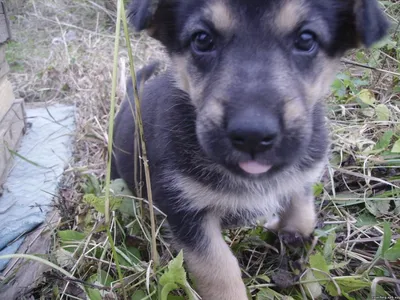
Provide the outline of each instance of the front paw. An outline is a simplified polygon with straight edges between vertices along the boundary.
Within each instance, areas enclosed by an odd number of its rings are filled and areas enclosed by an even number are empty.
[[[292,273],[287,270],[283,269],[279,269],[272,277],[273,282],[277,285],[277,287],[282,289],[286,289],[292,286],[295,282],[295,277]]]
[[[280,241],[284,244],[288,246],[295,247],[299,247],[303,246],[311,241],[313,237],[313,234],[308,235],[304,235],[296,231],[280,231],[278,234]]]

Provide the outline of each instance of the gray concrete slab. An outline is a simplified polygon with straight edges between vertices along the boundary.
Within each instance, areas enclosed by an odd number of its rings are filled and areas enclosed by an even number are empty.
[[[72,145],[75,129],[75,106],[57,105],[35,108],[26,108],[27,122],[31,124],[21,142],[18,156],[14,156],[14,165],[6,181],[3,194],[0,198],[0,255],[14,253],[22,242],[24,234],[31,231],[38,226],[45,220],[47,212],[51,210],[53,195],[57,194],[58,186],[63,174],[64,169],[72,157]],[[7,261],[0,259],[0,271],[5,268]]]

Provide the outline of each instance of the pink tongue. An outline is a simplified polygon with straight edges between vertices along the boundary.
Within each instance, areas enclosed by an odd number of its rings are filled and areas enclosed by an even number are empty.
[[[272,167],[269,165],[263,165],[254,161],[248,161],[250,162],[245,162],[239,163],[240,168],[246,172],[250,174],[261,174],[266,172]]]

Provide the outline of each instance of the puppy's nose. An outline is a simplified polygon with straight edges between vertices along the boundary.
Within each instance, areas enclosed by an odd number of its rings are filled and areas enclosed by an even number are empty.
[[[227,128],[229,137],[233,146],[240,151],[253,154],[264,152],[272,148],[278,138],[280,130],[280,126],[278,118],[270,115],[254,114],[241,115],[232,118],[228,123],[228,127]]]

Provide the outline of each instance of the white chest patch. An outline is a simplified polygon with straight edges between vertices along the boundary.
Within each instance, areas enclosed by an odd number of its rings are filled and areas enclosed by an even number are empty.
[[[244,191],[240,193],[236,193],[216,190],[181,174],[175,174],[171,180],[171,186],[181,192],[181,196],[182,202],[178,205],[185,209],[191,209],[195,210],[208,209],[212,210],[221,215],[232,214],[242,211],[257,212],[266,216],[278,212],[284,208],[292,195],[303,192],[306,185],[309,185],[316,181],[320,175],[323,163],[308,171],[302,172],[293,169],[290,171],[285,172],[268,182],[252,181],[241,181]],[[231,182],[233,185],[238,183]]]

